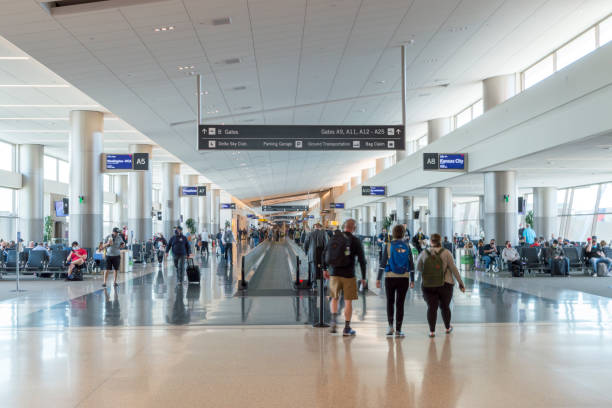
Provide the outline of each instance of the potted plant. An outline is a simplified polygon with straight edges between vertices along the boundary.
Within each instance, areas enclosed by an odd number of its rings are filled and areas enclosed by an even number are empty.
[[[528,211],[525,217],[525,221],[527,225],[529,225],[533,227],[534,216],[534,212],[532,211]]]
[[[51,216],[47,216],[44,220],[44,235],[43,240],[46,242],[50,242],[52,238],[54,222],[53,218]]]
[[[194,234],[196,232],[195,221],[193,218],[188,218],[185,222],[187,228],[191,234]]]

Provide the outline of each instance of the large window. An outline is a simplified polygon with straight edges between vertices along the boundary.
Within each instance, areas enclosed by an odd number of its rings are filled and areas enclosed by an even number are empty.
[[[13,199],[14,191],[11,189],[4,188],[0,188],[0,212],[3,212],[12,213],[14,209],[13,208]]]
[[[587,187],[574,189],[574,195],[571,210],[571,214],[593,214],[597,197],[599,185],[594,185]]]
[[[69,183],[70,179],[70,166],[68,162],[59,159],[58,164],[58,181],[62,183]]]
[[[602,46],[606,44],[612,40],[612,17],[609,17],[601,23],[600,22],[599,29],[599,46]]]
[[[57,162],[58,160],[52,157],[48,156],[44,156],[44,178],[47,180],[57,181]]]
[[[453,122],[454,129],[458,128],[466,124],[482,114],[483,112],[483,101],[484,100],[480,99],[469,106],[454,116],[454,124]]]
[[[106,192],[110,192],[111,190],[111,183],[110,176],[105,174],[104,176],[103,174],[103,181],[104,191]]]
[[[549,55],[549,56],[545,58],[531,67],[524,71],[523,76],[523,88],[526,89],[530,87],[544,79],[554,73],[554,60],[553,55]]]
[[[13,162],[14,146],[11,144],[3,142],[0,142],[0,169],[8,171],[13,171]]]
[[[556,69],[559,70],[588,54],[596,48],[596,43],[595,28],[592,28],[568,43],[556,51],[557,64]]]
[[[522,73],[522,90],[526,89],[530,87],[581,58],[601,46],[612,40],[612,16],[591,27],[580,34],[542,59],[526,69]]]

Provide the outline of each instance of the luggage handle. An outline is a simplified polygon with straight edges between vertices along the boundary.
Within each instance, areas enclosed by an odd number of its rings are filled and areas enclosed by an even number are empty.
[[[194,259],[189,257],[187,257],[187,266],[195,266]]]

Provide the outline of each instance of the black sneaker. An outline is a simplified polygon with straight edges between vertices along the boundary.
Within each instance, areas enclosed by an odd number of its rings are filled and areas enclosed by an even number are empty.
[[[330,328],[330,333],[334,334],[337,333],[337,324],[333,322],[332,321]]]
[[[343,336],[354,336],[356,335],[356,331],[349,327],[345,327],[343,331]]]

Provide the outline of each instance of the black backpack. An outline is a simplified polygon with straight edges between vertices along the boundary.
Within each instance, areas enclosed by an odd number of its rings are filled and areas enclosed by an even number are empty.
[[[329,241],[325,250],[325,264],[334,267],[346,267],[350,266],[352,262],[351,251],[351,239],[346,234],[336,231]]]

